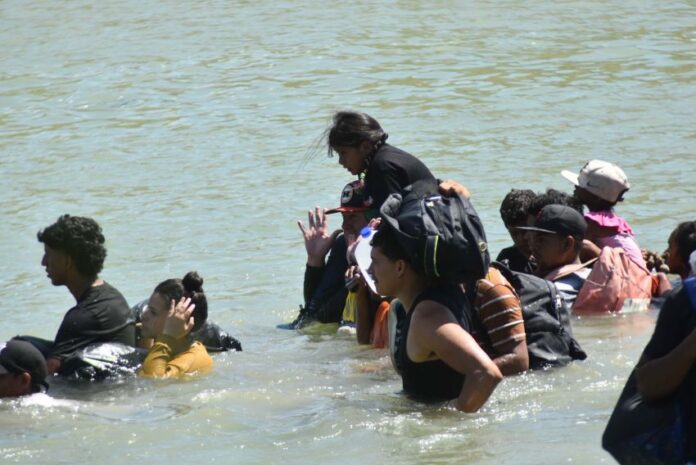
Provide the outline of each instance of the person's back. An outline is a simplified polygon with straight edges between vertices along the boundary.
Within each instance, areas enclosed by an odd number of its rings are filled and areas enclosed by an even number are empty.
[[[53,348],[49,356],[63,359],[73,354],[78,350],[91,344],[113,342],[133,346],[135,342],[135,330],[129,306],[120,292],[105,281],[102,285],[91,287],[79,298],[76,305],[67,312],[55,336]]]
[[[378,209],[384,202],[390,194],[400,192],[406,187],[420,180],[435,179],[433,175],[424,163],[414,156],[398,148],[385,143],[376,152],[371,160],[365,176],[365,192],[373,208]]]

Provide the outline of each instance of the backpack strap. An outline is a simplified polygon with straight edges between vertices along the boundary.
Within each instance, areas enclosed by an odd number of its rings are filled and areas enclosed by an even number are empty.
[[[548,281],[554,281],[563,277],[567,276],[587,267],[597,261],[599,257],[596,257],[592,259],[582,263],[565,265],[547,274],[544,279]]]

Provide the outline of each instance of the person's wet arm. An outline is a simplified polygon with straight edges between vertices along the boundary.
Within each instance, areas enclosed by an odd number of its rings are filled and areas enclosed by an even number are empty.
[[[371,344],[371,336],[374,319],[374,313],[372,309],[374,306],[371,301],[369,289],[363,278],[360,278],[356,291],[356,337],[359,344]]]
[[[457,409],[467,412],[477,412],[490,396],[499,382],[503,379],[502,373],[469,333],[462,328],[447,309],[431,301],[419,303],[412,318],[411,329],[407,343],[407,350],[410,358],[415,361],[426,361],[429,353],[434,355],[455,370],[465,375],[464,383],[460,395],[452,403]]]
[[[682,383],[696,361],[696,328],[684,340],[665,356],[650,360],[643,359],[636,370],[636,375],[638,390],[643,397],[648,400],[657,400],[672,394]]]
[[[502,284],[494,284],[487,280],[480,280],[477,290],[476,309],[478,316],[487,332],[492,345],[492,350],[495,355],[493,361],[505,376],[521,373],[529,369],[529,358],[521,303],[518,297],[510,287]]]
[[[692,319],[692,309],[686,295],[686,290],[682,289],[675,294],[670,295],[661,308],[654,332],[641,357],[636,369],[636,377],[639,392],[647,399],[658,399],[673,393],[683,381],[696,360],[696,330],[688,324]]]

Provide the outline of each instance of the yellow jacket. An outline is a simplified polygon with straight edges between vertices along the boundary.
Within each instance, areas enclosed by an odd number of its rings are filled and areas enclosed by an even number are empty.
[[[179,378],[185,375],[208,372],[212,367],[213,362],[204,345],[197,341],[190,344],[188,338],[176,339],[162,335],[156,339],[147,356],[139,372],[141,376],[161,378]]]

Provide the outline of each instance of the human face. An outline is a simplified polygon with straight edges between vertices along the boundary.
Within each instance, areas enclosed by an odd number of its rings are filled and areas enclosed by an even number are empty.
[[[4,374],[0,374],[0,398],[17,397],[31,393],[31,376],[27,373],[6,373]]]
[[[527,257],[531,256],[531,250],[529,236],[528,232],[524,230],[517,229],[518,226],[524,226],[527,224],[519,224],[515,225],[505,225],[511,237],[516,248],[519,250]]]
[[[141,321],[142,325],[141,330],[141,334],[143,338],[155,338],[163,333],[165,324],[171,304],[159,293],[153,293],[150,298],[146,307],[141,315]]]
[[[41,265],[44,266],[46,273],[52,284],[56,286],[65,285],[67,281],[68,270],[72,263],[71,257],[62,251],[53,249],[44,243],[44,254],[42,258]]]
[[[343,222],[342,223],[342,228],[345,234],[357,236],[360,232],[368,223],[363,212],[343,212],[342,215]]]
[[[671,273],[677,274],[683,277],[686,277],[686,267],[684,262],[678,253],[678,249],[676,239],[673,233],[668,240],[667,259],[667,264],[669,268]]]
[[[371,254],[372,263],[368,271],[373,277],[378,293],[385,296],[396,296],[398,293],[401,274],[401,269],[403,266],[403,260],[392,260],[382,253],[380,247],[372,247]]]
[[[566,238],[556,234],[534,231],[529,236],[531,239],[531,251],[536,260],[539,270],[552,270],[569,263],[567,259],[567,249]]]
[[[335,152],[338,153],[338,163],[352,174],[355,175],[360,174],[365,168],[365,161],[366,154],[363,149],[362,144],[357,147],[339,146],[334,148]]]

